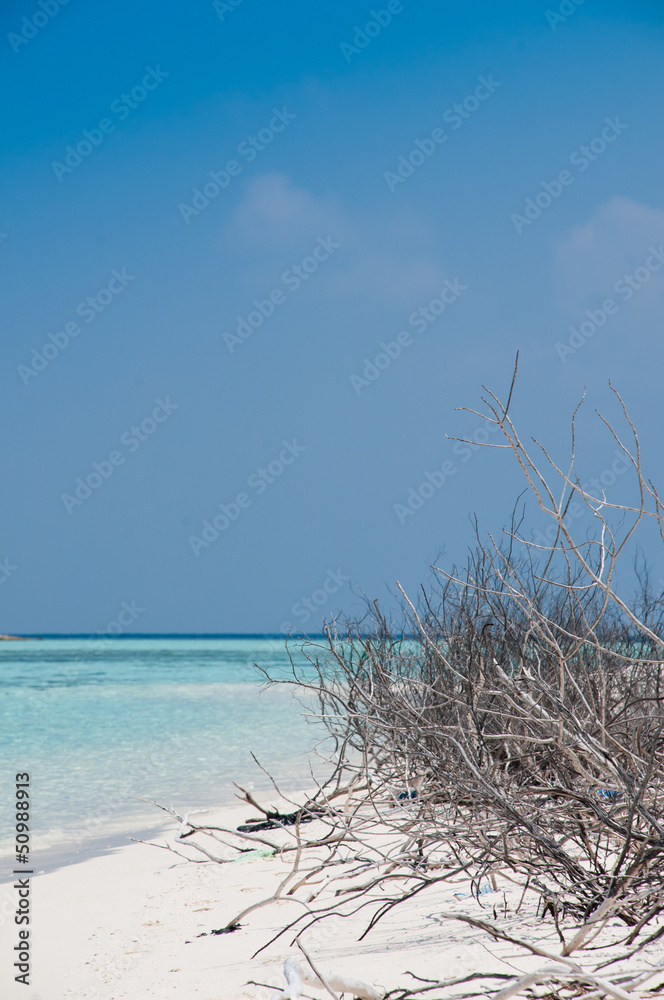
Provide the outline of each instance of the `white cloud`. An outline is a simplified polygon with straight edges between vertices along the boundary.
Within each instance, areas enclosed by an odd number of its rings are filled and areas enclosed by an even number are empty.
[[[344,216],[329,198],[315,198],[308,190],[294,186],[288,177],[282,174],[270,174],[258,178],[248,186],[244,200],[240,204],[231,222],[230,233],[238,238],[245,248],[277,252],[305,244],[307,239],[346,228]]]
[[[664,211],[641,204],[624,197],[615,197],[597,208],[586,224],[574,227],[557,248],[554,266],[554,281],[557,288],[559,303],[566,312],[573,315],[605,298],[615,297],[615,285],[626,275],[631,275],[639,268],[643,268],[652,246],[659,248],[664,242]],[[651,313],[653,308],[661,309],[664,289],[664,266],[639,289],[630,302],[630,307]]]
[[[262,285],[268,272],[287,267],[308,253],[317,237],[330,235],[342,244],[332,263],[321,274],[317,285],[329,295],[374,300],[405,308],[412,308],[438,292],[445,278],[462,276],[444,260],[434,230],[423,219],[406,212],[386,214],[378,220],[351,214],[330,195],[315,195],[306,189],[295,185],[285,174],[270,174],[257,178],[249,184],[225,234],[242,260],[244,286]]]

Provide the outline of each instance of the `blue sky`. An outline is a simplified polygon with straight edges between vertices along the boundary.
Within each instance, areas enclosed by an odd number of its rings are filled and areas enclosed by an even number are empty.
[[[462,558],[473,537],[469,517],[499,533],[522,485],[506,453],[464,450],[445,435],[472,435],[482,423],[455,408],[478,405],[482,384],[505,391],[517,349],[522,365],[513,410],[524,433],[542,437],[559,457],[567,452],[569,416],[585,385],[589,392],[579,473],[590,478],[611,469],[614,447],[592,419],[593,407],[612,409],[607,379],[621,390],[641,432],[648,470],[656,480],[661,470],[662,309],[664,294],[661,98],[664,16],[655,2],[470,4],[453,8],[419,0],[388,4],[218,3],[29,2],[3,4],[1,48],[4,184],[0,209],[3,351],[2,630],[18,632],[94,632],[117,620],[125,601],[139,608],[129,632],[269,632],[287,623],[315,630],[322,614],[358,607],[359,593],[388,600],[397,579],[414,591],[440,552],[445,565]],[[425,481],[434,485],[418,510],[403,509]],[[534,531],[547,525],[529,506]]]

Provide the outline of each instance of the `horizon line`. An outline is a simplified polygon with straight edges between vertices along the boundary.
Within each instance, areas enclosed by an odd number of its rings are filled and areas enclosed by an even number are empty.
[[[32,632],[34,633],[5,634],[0,638],[6,641],[14,639],[34,639],[81,638],[119,640],[126,639],[139,638],[267,638],[286,639],[290,636],[315,637],[323,637],[324,633],[209,633],[205,632],[191,633],[132,633],[110,634],[105,632],[81,633],[68,633]]]

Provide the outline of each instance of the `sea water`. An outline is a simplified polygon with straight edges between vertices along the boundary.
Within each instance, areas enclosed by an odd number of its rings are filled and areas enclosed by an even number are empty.
[[[252,789],[269,789],[270,781],[255,763],[252,753],[286,789],[310,787],[309,760],[323,733],[305,718],[307,706],[294,697],[293,689],[281,685],[264,689],[254,663],[286,677],[291,669],[284,637],[168,637],[58,638],[0,642],[0,731],[2,743],[0,777],[0,845],[6,858],[12,852],[14,772],[30,772],[32,850],[82,848],[101,837],[135,834],[162,823],[167,816],[145,800],[153,800],[180,812],[226,804],[234,799],[233,780]],[[300,651],[291,649],[291,656],[306,669],[307,661]]]

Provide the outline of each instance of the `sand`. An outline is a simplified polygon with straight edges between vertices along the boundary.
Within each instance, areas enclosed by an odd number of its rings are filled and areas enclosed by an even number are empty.
[[[31,974],[29,987],[13,982],[12,949],[19,939],[7,902],[15,905],[16,892],[9,881],[0,886],[1,941],[0,952],[0,993],[5,1000],[139,1000],[177,998],[181,1000],[270,999],[274,987],[284,988],[283,960],[290,956],[307,965],[297,947],[285,936],[255,958],[251,955],[278,929],[300,912],[296,903],[287,900],[252,912],[232,934],[210,935],[247,906],[271,894],[288,867],[280,858],[247,855],[227,865],[187,863],[165,850],[143,844],[130,844],[32,878]],[[363,942],[356,940],[363,923],[339,921],[305,936],[306,949],[323,973],[331,972],[360,979],[385,991],[414,983],[407,971],[435,979],[492,971],[510,975],[543,967],[544,959],[525,956],[514,945],[490,941],[474,928],[438,916],[443,909],[493,920],[494,912],[501,926],[559,952],[553,927],[534,920],[534,914],[514,916],[520,895],[513,885],[499,879],[498,890],[472,899],[467,880],[425,892],[387,917]],[[224,825],[236,826],[252,812],[240,804],[215,815]],[[489,998],[506,984],[496,980],[470,983],[467,988]],[[326,992],[308,987],[307,995],[323,998]]]

